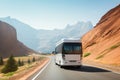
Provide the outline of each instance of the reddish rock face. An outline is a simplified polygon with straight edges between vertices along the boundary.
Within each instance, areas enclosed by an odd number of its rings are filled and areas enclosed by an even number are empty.
[[[16,31],[14,28],[7,24],[3,22],[0,22],[0,46],[1,44],[0,49],[1,51],[5,51],[6,49],[9,50],[11,50],[9,49],[13,47],[17,44]]]
[[[20,42],[17,40],[16,31],[12,26],[4,22],[1,22],[0,20],[0,56],[7,57],[8,57],[12,54],[15,56],[20,56],[27,55],[31,53],[33,53],[35,52],[25,46]]]
[[[89,52],[92,54],[85,58],[84,59],[92,60],[108,64],[120,64],[120,5],[118,5],[118,6],[112,9],[105,14],[94,28],[83,36],[82,38],[84,53]]]

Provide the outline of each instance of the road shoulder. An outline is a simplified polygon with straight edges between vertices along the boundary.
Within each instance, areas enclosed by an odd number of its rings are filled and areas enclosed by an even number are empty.
[[[34,74],[36,72],[40,70],[48,63],[50,59],[49,58],[45,58],[45,59],[33,67],[20,73],[19,75],[16,75],[10,78],[9,80],[27,80],[27,78],[28,78]]]
[[[94,66],[100,68],[110,71],[115,73],[120,74],[120,66],[116,66],[104,64],[93,61],[83,61],[83,66],[84,64],[87,65]]]

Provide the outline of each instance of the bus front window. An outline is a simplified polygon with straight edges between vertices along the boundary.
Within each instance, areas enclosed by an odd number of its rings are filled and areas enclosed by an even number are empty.
[[[72,46],[66,45],[64,47],[64,53],[71,53],[72,51]]]
[[[71,53],[69,54],[74,53],[72,54],[76,53],[79,54],[77,53],[81,53],[81,47],[79,43],[65,43],[63,46],[63,53],[67,54]]]

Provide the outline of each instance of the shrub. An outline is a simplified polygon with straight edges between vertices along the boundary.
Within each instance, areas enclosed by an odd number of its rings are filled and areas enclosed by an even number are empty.
[[[103,58],[106,54],[112,50],[117,48],[120,47],[120,42],[119,42],[115,44],[101,52],[99,56],[95,58],[98,59]]]
[[[29,58],[27,62],[28,62],[29,65],[31,62]]]
[[[37,61],[35,59],[35,57],[33,57],[32,62],[33,62]]]
[[[24,61],[22,59],[22,66],[24,66]]]
[[[120,46],[120,42],[118,42],[118,43],[110,47],[109,49],[114,49]]]
[[[86,57],[90,55],[92,53],[85,53],[83,57]]]
[[[114,49],[120,46],[118,45],[114,45],[110,47],[110,49]]]
[[[7,61],[7,63],[3,69],[2,68],[2,73],[4,73],[13,72],[17,70],[18,68],[17,64],[12,54]]]
[[[18,66],[22,66],[22,63],[20,59],[18,61]]]
[[[0,57],[0,65],[4,65],[4,62],[2,57]]]
[[[97,58],[96,56],[96,59],[100,59],[100,58],[104,57],[105,54],[101,55],[100,54]]]

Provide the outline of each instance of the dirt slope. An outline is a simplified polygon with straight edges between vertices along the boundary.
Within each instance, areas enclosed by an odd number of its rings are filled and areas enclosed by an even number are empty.
[[[28,48],[20,42],[17,40],[16,31],[12,26],[4,22],[1,22],[0,20],[0,56],[7,57],[11,55],[12,54],[15,56],[21,56],[30,54],[34,53],[34,51]]]
[[[111,64],[120,65],[120,3],[118,6],[112,9],[105,14],[94,28],[83,36],[82,39],[83,44],[84,54],[89,53],[87,52],[91,53],[91,54],[83,59],[88,60],[89,60],[101,62],[107,64]]]

